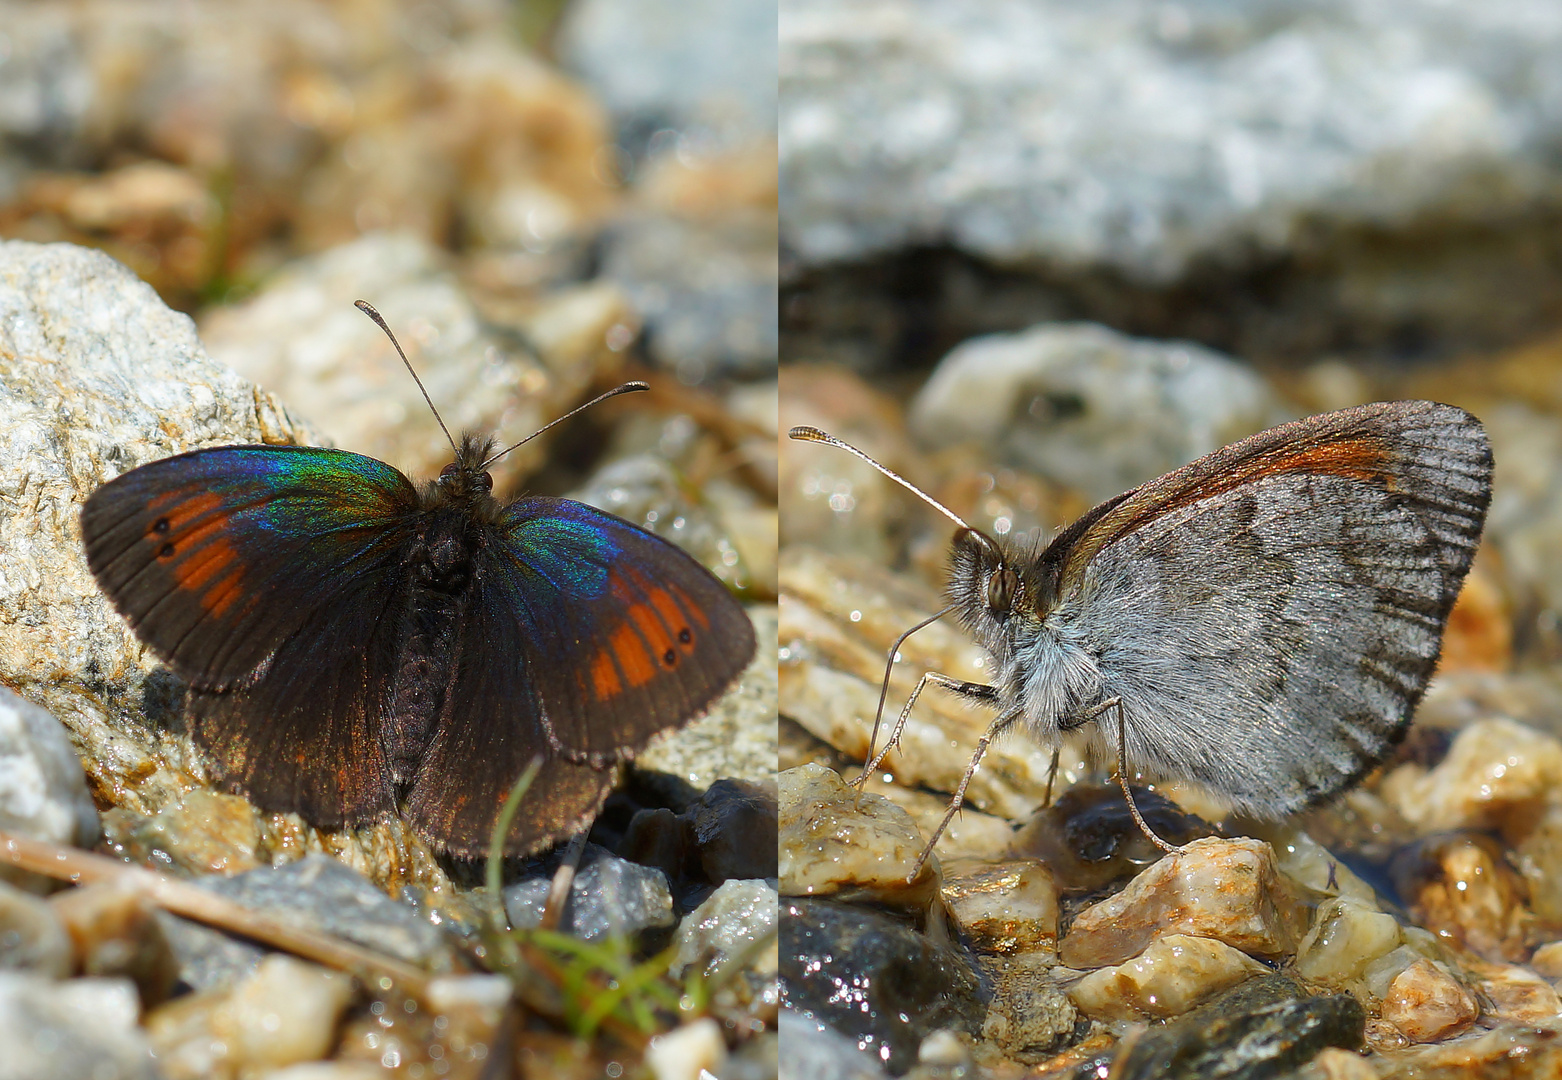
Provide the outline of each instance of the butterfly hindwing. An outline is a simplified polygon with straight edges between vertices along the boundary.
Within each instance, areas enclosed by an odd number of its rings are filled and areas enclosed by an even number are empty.
[[[1099,643],[1102,697],[1122,696],[1130,761],[1163,775],[1197,779],[1228,796],[1236,808],[1267,816],[1294,811],[1328,796],[1383,759],[1400,738],[1436,666],[1446,621],[1478,543],[1489,494],[1491,452],[1479,423],[1460,410],[1423,401],[1363,407],[1312,420],[1306,436],[1284,427],[1254,437],[1136,490],[1097,515],[1074,538],[1060,538],[1062,612],[1074,632]],[[1222,738],[1210,738],[1206,716],[1222,719]],[[1103,729],[1097,736],[1110,754],[1117,732]],[[1170,726],[1181,729],[1178,738],[1147,737]],[[1279,766],[1256,770],[1257,760]]]
[[[382,462],[346,451],[296,447],[239,446],[199,450],[142,466],[98,488],[82,509],[82,527],[89,565],[106,594],[139,634],[181,676],[199,687],[223,687],[246,677],[315,611],[337,604],[343,594],[384,568],[404,538],[402,525],[417,507],[417,493],[402,474]]]
[[[474,855],[485,850],[493,823],[510,786],[535,754],[547,761],[527,797],[529,811],[507,839],[510,852],[528,852],[581,829],[599,807],[615,779],[612,765],[643,747],[652,735],[699,715],[734,681],[754,652],[753,628],[742,608],[719,581],[680,549],[611,515],[569,500],[534,498],[512,503],[480,560],[460,636],[451,695],[408,799],[407,813],[420,832],[441,837],[450,850]]]
[[[394,813],[397,793],[384,746],[382,720],[396,669],[397,637],[409,595],[402,582],[388,572],[359,580],[339,591],[331,605],[317,608],[254,675],[229,691],[190,690],[189,708],[195,739],[207,753],[208,771],[225,787],[245,793],[261,809],[297,812],[317,827],[332,829],[361,823]]]

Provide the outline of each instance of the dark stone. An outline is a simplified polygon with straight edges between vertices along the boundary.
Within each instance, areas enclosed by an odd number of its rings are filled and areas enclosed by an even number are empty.
[[[783,1003],[847,1036],[897,1074],[914,1065],[921,1040],[936,1029],[947,1028],[979,1035],[986,1009],[983,991],[971,966],[959,953],[937,944],[894,918],[871,910],[820,900],[789,900],[782,906],[780,930],[780,986]]]
[[[715,781],[688,813],[692,826],[693,841],[705,878],[713,884],[735,879],[741,880],[777,878],[778,874],[778,801],[776,787],[735,779]]]
[[[1277,974],[1256,977],[1162,1027],[1151,1029],[1116,1055],[1110,1073],[1121,1080],[1257,1080],[1285,1076],[1309,1062],[1326,1046],[1357,1050],[1364,1040],[1365,1014],[1360,1004],[1348,994],[1304,997],[1295,982]],[[1084,1080],[1083,1065],[1073,1075]]]

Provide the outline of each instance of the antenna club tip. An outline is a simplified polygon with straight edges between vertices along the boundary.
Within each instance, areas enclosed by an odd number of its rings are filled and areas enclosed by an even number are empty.
[[[650,390],[650,384],[644,381],[636,380],[625,383],[619,388],[620,392],[638,392]]]
[[[811,426],[801,425],[791,428],[788,432],[788,437],[795,440],[804,441],[825,441],[829,437],[822,431]]]

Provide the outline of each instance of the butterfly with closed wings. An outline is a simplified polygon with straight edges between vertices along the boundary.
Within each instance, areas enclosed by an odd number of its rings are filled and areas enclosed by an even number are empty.
[[[436,848],[465,858],[483,854],[509,788],[534,756],[545,761],[504,844],[510,854],[532,853],[587,826],[612,788],[617,764],[631,758],[656,734],[700,716],[738,676],[755,652],[754,630],[743,608],[717,578],[676,546],[609,513],[563,498],[525,497],[506,503],[493,497],[491,474],[493,441],[465,435],[439,477],[419,490],[399,470],[372,458],[336,449],[255,445],[203,449],[152,462],[105,483],[86,501],[81,520],[88,563],[101,588],[138,634],[189,686],[187,713],[216,780],[269,811],[295,811],[317,828],[338,829],[388,818],[399,811]],[[379,313],[361,300],[358,305],[396,342]],[[646,386],[631,382],[582,406]]]

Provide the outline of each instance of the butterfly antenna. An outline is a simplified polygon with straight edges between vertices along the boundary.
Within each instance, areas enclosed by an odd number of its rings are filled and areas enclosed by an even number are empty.
[[[368,302],[360,299],[354,302],[355,306],[373,320],[389,338],[413,378],[453,449],[459,455],[459,451],[454,440],[439,414],[426,390],[392,331],[380,313]]]
[[[646,391],[650,389],[649,384],[642,381],[631,381],[620,385],[598,396],[550,422],[518,442],[490,456],[480,467],[485,469],[495,461],[559,424],[581,412],[615,396],[627,393]]]
[[[953,511],[905,478],[859,449],[812,426],[797,426],[788,431],[789,438],[800,441],[822,443],[842,449],[856,456],[890,479],[907,489],[948,518],[963,531],[974,537],[993,554],[997,554],[996,546],[991,539],[979,530],[971,526]]]

